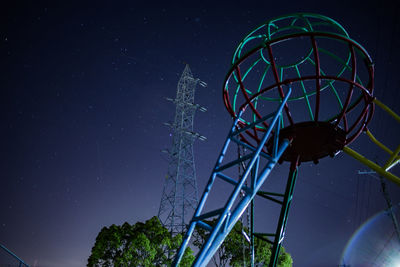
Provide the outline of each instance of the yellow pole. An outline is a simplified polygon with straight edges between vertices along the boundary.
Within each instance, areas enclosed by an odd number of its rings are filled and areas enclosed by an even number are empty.
[[[398,115],[388,107],[377,99],[376,98],[372,101],[393,117],[400,123],[400,116]]]
[[[388,170],[389,166],[391,166],[393,162],[394,162],[396,157],[397,157],[400,152],[400,144],[392,154],[388,161],[386,163],[383,168],[386,170]]]
[[[393,153],[390,149],[376,139],[374,135],[369,131],[371,130],[367,130],[366,133],[367,135],[371,140],[372,141],[382,149],[389,154],[392,155]]]
[[[380,175],[384,177],[393,182],[399,186],[400,186],[400,178],[393,174],[384,170],[384,169],[375,163],[369,160],[360,154],[348,147],[344,147],[343,150],[345,153],[351,156],[357,160],[371,169],[375,171]]]

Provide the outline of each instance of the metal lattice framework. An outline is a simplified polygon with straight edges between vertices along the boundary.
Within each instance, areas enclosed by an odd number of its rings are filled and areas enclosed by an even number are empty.
[[[198,79],[194,79],[188,64],[184,70],[178,83],[176,98],[174,99],[166,98],[176,105],[176,109],[175,118],[173,124],[165,123],[172,128],[173,143],[171,150],[167,151],[169,160],[168,172],[164,184],[158,215],[159,219],[167,229],[174,234],[182,233],[187,230],[185,222],[189,219],[198,203],[198,196],[193,149],[193,144],[196,139],[204,140],[206,138],[193,131],[193,121],[196,110],[205,111],[207,110],[194,103],[196,85],[199,84],[204,87],[206,84]]]
[[[176,267],[198,226],[209,232],[197,255],[193,266],[206,266],[246,209],[250,207],[250,223],[248,232],[243,232],[244,237],[249,243],[251,255],[251,266],[258,265],[275,267],[278,263],[299,166],[303,162],[313,162],[317,164],[320,159],[329,156],[334,157],[338,152],[342,151],[355,158],[391,181],[400,185],[400,178],[389,172],[391,168],[400,162],[400,145],[392,150],[376,140],[367,127],[372,118],[376,104],[400,123],[400,117],[373,96],[374,70],[372,61],[366,50],[348,35],[345,29],[337,22],[325,16],[307,13],[298,13],[272,19],[253,30],[242,40],[234,53],[230,69],[225,79],[223,90],[224,103],[234,122],[222,149],[174,262]],[[280,212],[275,222],[276,227],[268,232],[256,232],[254,216],[254,202],[256,196],[279,206]],[[383,166],[377,165],[348,147],[364,131],[371,140],[391,156]],[[282,193],[270,185],[262,187],[277,162],[288,162],[290,166],[285,188]],[[223,189],[231,192],[220,208],[210,208],[214,203],[207,201],[217,182],[227,184]],[[271,257],[269,262],[255,262],[254,251],[255,238],[263,240],[271,247]],[[243,153],[229,158],[230,150],[235,152],[239,150],[230,148],[236,144]],[[239,166],[243,166],[244,172],[240,174],[233,172]],[[234,188],[230,191],[228,185]]]
[[[261,191],[260,189],[281,156],[290,143],[285,139],[280,144],[277,133],[273,138],[272,132],[279,133],[281,127],[282,111],[291,92],[290,88],[285,98],[275,111],[252,123],[243,128],[239,128],[239,121],[244,111],[244,107],[234,122],[224,144],[208,183],[193,217],[186,235],[174,262],[173,266],[178,266],[181,258],[195,230],[195,226],[200,227],[210,232],[209,236],[197,256],[193,266],[206,266],[224,240],[241,216],[256,195],[264,196],[266,199],[270,198],[271,193]],[[216,179],[220,179],[226,186],[227,190],[233,186],[233,190],[223,207],[205,212],[203,210],[211,190]],[[240,136],[248,129],[264,123],[268,122],[269,126],[263,135],[259,144],[255,147],[248,145],[241,140]],[[285,214],[289,208],[297,175],[297,165],[292,165],[286,189],[284,194],[271,194],[280,197],[284,198],[278,202],[284,207]],[[247,148],[247,153],[237,159],[231,160],[225,156],[231,151],[235,151],[235,145],[243,146]],[[287,214],[279,218],[279,223],[280,227],[277,228],[277,236],[276,240],[282,240],[286,223]],[[235,179],[231,177],[230,172],[232,169],[236,170],[239,163],[246,166],[243,175]],[[267,142],[272,136],[273,144],[270,156],[262,150]],[[207,220],[217,216],[217,221],[214,225],[210,225]],[[251,239],[254,240],[256,233],[252,232]],[[263,234],[257,233],[261,238],[265,238]],[[255,228],[251,227],[251,232]]]
[[[197,255],[193,266],[206,266],[246,208],[250,207],[251,213],[249,232],[243,234],[250,244],[251,258],[251,265],[254,266],[254,239],[258,238],[270,244],[272,251],[270,262],[257,263],[274,267],[278,263],[290,206],[300,163],[310,161],[318,163],[319,159],[329,156],[333,157],[342,150],[358,159],[356,155],[348,147],[366,128],[373,115],[375,103],[380,105],[373,96],[374,72],[372,60],[365,49],[348,35],[346,31],[339,23],[323,15],[304,13],[298,13],[272,19],[253,30],[242,40],[234,53],[230,69],[224,82],[223,97],[226,108],[234,119],[234,123],[229,133],[175,260],[174,266],[177,266],[197,226],[210,232]],[[281,206],[275,229],[266,233],[257,232],[254,223],[254,201],[256,196]],[[290,163],[289,173],[284,191],[266,190],[261,187],[276,164],[285,161]],[[207,200],[216,181],[221,181],[234,187],[222,208],[209,210]],[[227,159],[228,149],[233,144],[244,148],[248,152],[233,159]],[[382,173],[387,172],[387,168],[398,162],[400,147],[393,151],[387,149],[391,155],[387,164],[380,169]],[[239,165],[244,166],[245,172],[236,176],[228,170]],[[211,225],[207,222],[215,218],[217,222]],[[387,178],[395,180],[390,174],[385,173]],[[241,191],[243,196],[239,197]]]

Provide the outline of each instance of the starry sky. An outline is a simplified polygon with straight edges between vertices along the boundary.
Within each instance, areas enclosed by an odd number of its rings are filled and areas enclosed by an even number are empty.
[[[196,113],[194,129],[206,137],[208,141],[197,141],[194,145],[199,193],[204,188],[232,121],[222,102],[222,86],[234,49],[245,34],[270,18],[294,12],[320,13],[336,20],[349,32],[350,36],[366,48],[375,62],[376,72],[375,96],[400,114],[398,62],[400,38],[398,12],[394,1],[289,1],[237,1],[141,3],[113,1],[106,4],[92,2],[51,7],[21,2],[18,6],[3,6],[0,12],[0,106],[1,110],[0,167],[0,243],[9,248],[32,266],[72,267],[85,265],[98,232],[105,226],[146,220],[157,214],[168,161],[160,151],[171,146],[171,131],[162,123],[173,120],[175,108],[165,97],[175,97],[177,83],[186,63],[190,65],[193,74],[209,85],[205,88],[198,86],[195,101],[209,110],[205,113]],[[366,168],[342,152],[333,159],[324,159],[317,165],[305,164],[301,166],[288,224],[284,246],[294,259],[294,266],[337,266],[346,243],[358,227],[368,218],[386,207],[378,179],[356,174]],[[393,146],[397,145],[400,128],[378,111],[370,126],[377,137]],[[364,135],[351,146],[373,158],[380,155]],[[400,202],[400,189],[388,181],[388,190],[394,204]],[[286,175],[288,166],[282,165],[275,175]],[[0,256],[1,260],[8,263],[10,258]],[[396,167],[393,173],[400,174]]]

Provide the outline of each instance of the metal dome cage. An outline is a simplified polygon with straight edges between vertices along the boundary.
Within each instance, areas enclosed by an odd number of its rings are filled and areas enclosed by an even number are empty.
[[[245,110],[239,119],[238,126],[242,128],[261,119],[266,114],[271,113],[272,102],[282,102],[285,96],[286,87],[290,87],[292,92],[285,105],[281,125],[280,138],[291,139],[291,144],[280,160],[291,161],[300,156],[299,162],[310,161],[316,162],[323,157],[334,154],[353,141],[362,131],[371,119],[374,109],[372,93],[373,92],[374,74],[372,61],[366,50],[349,36],[345,29],[337,22],[323,15],[298,13],[269,20],[252,31],[241,41],[233,55],[231,66],[224,83],[223,97],[226,108],[232,117],[237,117],[240,110]],[[260,142],[260,136],[269,126],[264,122],[246,130],[241,136],[242,140],[253,147]],[[271,140],[266,146],[271,147]],[[264,151],[271,153],[270,148]]]

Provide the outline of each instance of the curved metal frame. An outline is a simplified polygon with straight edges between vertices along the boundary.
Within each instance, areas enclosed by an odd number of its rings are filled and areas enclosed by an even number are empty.
[[[343,127],[346,134],[345,146],[349,144],[357,138],[372,118],[374,107],[372,94],[374,79],[374,73],[372,61],[366,50],[359,44],[350,38],[342,26],[330,18],[321,15],[300,13],[273,19],[256,28],[241,41],[233,56],[232,65],[225,79],[223,94],[224,103],[231,116],[235,117],[243,105],[248,105],[253,113],[253,122],[263,116],[257,110],[257,106],[261,101],[268,102],[282,101],[284,97],[282,86],[298,83],[303,91],[303,95],[299,97],[295,95],[289,99],[285,109],[286,118],[291,126],[297,123],[292,117],[291,102],[304,100],[308,108],[311,121],[325,121],[333,123],[337,127]],[[305,57],[291,65],[279,66],[274,58],[273,47],[290,40],[295,40],[300,38],[309,38],[311,47]],[[332,114],[329,118],[320,118],[319,114],[321,98],[321,92],[328,88],[332,90],[341,108],[336,114]],[[343,43],[348,46],[348,55],[344,59],[327,49],[318,46],[318,40],[327,39]],[[265,70],[260,79],[257,91],[251,91],[245,84],[247,75],[261,62],[266,64]],[[331,74],[325,73],[320,58],[320,53],[323,53],[342,66],[337,73]],[[246,132],[247,136],[242,137],[249,142],[249,138],[259,142],[258,133],[265,130],[268,125],[262,125]],[[357,54],[361,56],[364,65],[369,77],[368,81],[364,81],[357,73]],[[340,99],[335,83],[346,83],[348,87],[344,101]],[[301,69],[305,63],[313,65],[315,69],[315,75],[301,76]],[[347,118],[348,114],[363,103],[362,110],[355,121],[350,124]],[[315,81],[315,91],[307,92],[304,85],[305,81]],[[270,70],[273,74],[274,80],[264,87],[265,77]],[[294,77],[283,78],[287,69],[292,69],[298,74]],[[278,91],[280,97],[263,97],[264,94],[274,90]],[[246,45],[255,40],[260,40],[259,44],[245,52]],[[319,31],[315,29],[322,25],[331,27],[333,31]],[[244,103],[237,104],[238,94],[242,94],[245,99]],[[351,99],[356,89],[362,91],[356,99]],[[251,123],[242,119],[238,123],[243,127]],[[313,109],[308,98],[315,97],[315,105]],[[286,21],[289,25],[278,27],[276,23]],[[300,27],[295,24],[300,20],[308,27]],[[241,66],[245,62],[251,66],[242,70]],[[269,59],[265,58],[263,51],[267,51]],[[349,72],[350,78],[345,77],[345,71]],[[326,85],[320,84],[326,80]],[[235,84],[232,89],[230,83]],[[256,55],[256,59],[250,58]]]

